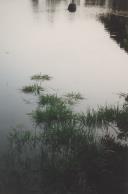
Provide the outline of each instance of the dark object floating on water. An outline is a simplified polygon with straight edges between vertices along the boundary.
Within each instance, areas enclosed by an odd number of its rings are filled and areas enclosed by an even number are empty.
[[[68,9],[69,12],[75,12],[76,10],[76,3],[75,5],[74,0],[71,0],[73,1],[69,4]]]

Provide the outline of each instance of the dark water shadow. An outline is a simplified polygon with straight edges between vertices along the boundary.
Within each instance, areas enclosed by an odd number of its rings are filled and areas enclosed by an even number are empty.
[[[106,2],[106,0],[85,0],[85,6],[88,6],[86,5],[91,6],[104,6]]]
[[[128,11],[128,1],[126,0],[109,0],[108,3],[109,8],[113,9],[111,10],[124,11]]]
[[[100,21],[104,24],[105,30],[107,30],[109,33],[111,38],[116,41],[119,46],[127,52],[128,52],[128,18],[126,17],[116,15],[112,14],[108,14],[106,15],[101,15],[99,18]]]

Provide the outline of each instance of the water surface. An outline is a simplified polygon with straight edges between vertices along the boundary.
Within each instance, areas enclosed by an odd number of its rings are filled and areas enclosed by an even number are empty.
[[[5,132],[18,125],[22,125],[26,128],[31,128],[31,121],[27,113],[31,112],[36,106],[35,100],[31,96],[27,96],[20,91],[23,85],[29,84],[29,77],[36,73],[42,73],[51,75],[54,79],[50,83],[45,83],[45,87],[62,93],[72,91],[80,92],[86,99],[83,106],[78,107],[83,111],[88,107],[97,107],[97,105],[118,103],[118,93],[128,91],[128,41],[128,5],[127,0],[76,0],[77,8],[76,12],[72,13],[68,12],[67,8],[70,2],[69,0],[0,0],[0,131],[2,137]]]

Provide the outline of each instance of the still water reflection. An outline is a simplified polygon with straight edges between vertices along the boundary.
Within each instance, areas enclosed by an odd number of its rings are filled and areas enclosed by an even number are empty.
[[[116,41],[117,43],[118,45],[119,43],[120,48],[123,48],[127,53],[128,51],[128,18],[126,17],[119,16],[119,15],[108,14],[106,15],[102,15],[99,17],[101,22],[104,24],[106,30],[110,33],[110,37]]]
[[[0,130],[3,134],[11,128],[17,125],[23,125],[29,129],[31,126],[29,116],[25,114],[32,111],[36,105],[32,102],[36,101],[29,95],[29,103],[26,104],[26,96],[20,92],[20,88],[24,85],[28,84],[30,75],[41,72],[53,76],[54,80],[45,86],[49,88],[55,88],[58,92],[75,91],[80,91],[87,99],[84,106],[79,106],[80,109],[85,110],[88,106],[93,107],[97,107],[98,104],[110,103],[114,103],[118,101],[116,93],[128,91],[128,78],[127,74],[128,70],[128,18],[128,4],[127,0],[74,0],[78,10],[73,13],[68,12],[68,5],[72,2],[68,0],[5,0],[0,0],[0,86]]]

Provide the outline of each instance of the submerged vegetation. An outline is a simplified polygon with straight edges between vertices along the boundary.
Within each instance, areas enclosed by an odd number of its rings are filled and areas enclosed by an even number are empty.
[[[78,113],[73,110],[74,105],[84,98],[78,93],[69,93],[62,96],[42,92],[37,93],[39,98],[37,109],[30,114],[37,127],[33,130],[16,129],[12,130],[8,138],[9,142],[9,147],[4,164],[5,168],[4,173],[1,173],[5,187],[1,189],[4,194],[3,189],[6,194],[6,189],[15,194],[27,194],[31,193],[40,194],[113,194],[126,194],[128,189],[128,145],[127,141],[128,129],[128,116],[127,95],[121,95],[124,97],[125,101],[122,107],[115,106],[101,107],[97,110],[89,110],[84,113]],[[37,81],[37,86],[40,86],[40,78],[38,83],[36,75],[32,77]],[[9,181],[5,181],[7,176]]]

